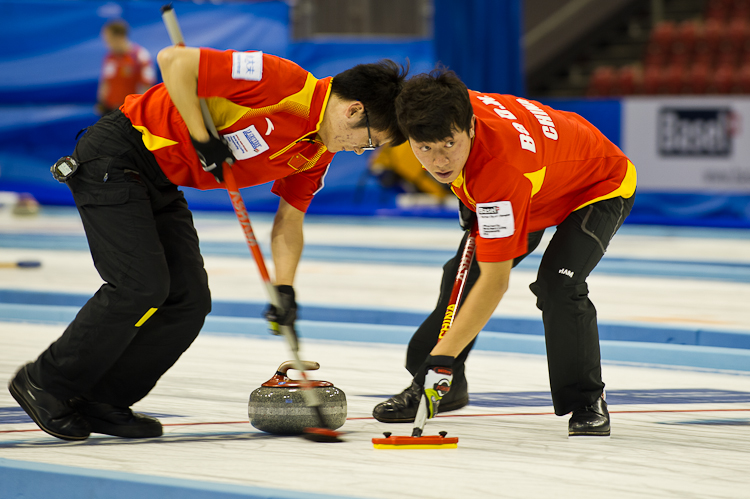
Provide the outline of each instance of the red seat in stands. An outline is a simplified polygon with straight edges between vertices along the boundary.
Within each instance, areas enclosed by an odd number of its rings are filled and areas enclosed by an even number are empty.
[[[688,56],[694,52],[699,35],[702,30],[699,24],[693,20],[686,20],[680,24],[676,31],[672,47],[672,51],[677,54],[682,53]]]
[[[661,91],[663,78],[662,77],[662,68],[657,66],[650,66],[645,69],[643,77],[643,93],[651,95],[659,93]]]
[[[734,67],[730,65],[720,65],[713,73],[710,89],[710,93],[727,94],[732,91],[734,84]]]
[[[615,85],[615,79],[616,75],[613,66],[599,66],[594,71],[589,82],[589,86],[587,94],[590,96],[608,96],[613,94]]]
[[[705,15],[706,19],[723,21],[727,18],[732,8],[732,0],[709,0],[706,7]]]
[[[619,95],[633,95],[641,92],[642,78],[640,68],[632,65],[621,67],[618,76],[618,82],[617,86],[619,90]]]
[[[684,66],[679,64],[672,64],[664,70],[662,77],[663,78],[662,85],[663,85],[662,92],[670,94],[679,94],[683,93],[683,89],[686,78],[686,71]]]
[[[710,78],[710,70],[708,64],[699,63],[695,63],[687,74],[687,77],[685,93],[694,94],[705,94],[708,90]]]
[[[735,73],[735,78],[736,92],[744,94],[750,94],[750,63],[741,67],[740,70]]]

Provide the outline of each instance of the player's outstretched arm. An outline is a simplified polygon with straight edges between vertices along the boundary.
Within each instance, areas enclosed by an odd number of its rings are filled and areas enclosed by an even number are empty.
[[[294,278],[304,245],[303,226],[305,213],[297,209],[282,198],[279,205],[274,221],[272,231],[271,249],[275,267],[275,285],[293,285]]]
[[[275,283],[280,302],[280,309],[270,304],[265,312],[265,316],[271,325],[271,331],[279,331],[279,325],[290,326],[296,342],[296,331],[295,324],[297,312],[297,307],[295,293],[293,286],[294,279],[304,244],[303,231],[304,212],[297,209],[282,198],[274,220],[271,237],[271,249],[275,267],[276,278]]]
[[[460,307],[452,326],[445,334],[442,340],[438,342],[431,352],[432,356],[458,356],[463,350],[479,333],[486,324],[507,290],[513,261],[509,260],[502,262],[479,262],[480,275],[464,302]]]
[[[157,59],[165,86],[172,100],[187,126],[191,136],[196,142],[209,142],[209,134],[204,123],[200,108],[199,99],[197,93],[197,86],[200,58],[200,49],[196,48],[177,46],[172,46],[161,50],[157,55]]]

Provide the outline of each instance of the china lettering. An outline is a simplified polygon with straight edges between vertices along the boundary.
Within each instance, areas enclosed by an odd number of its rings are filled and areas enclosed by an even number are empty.
[[[524,99],[518,98],[517,101],[528,110],[529,110],[532,114],[542,126],[541,128],[544,135],[551,140],[558,140],[558,135],[554,123],[549,115],[539,107]]]
[[[440,332],[438,338],[441,340],[450,328],[455,309],[455,304],[451,304],[447,307],[445,316],[443,320]]]
[[[559,137],[553,121],[549,115],[543,110],[531,102],[517,97],[516,101],[529,111],[537,120],[541,126],[542,133],[549,139],[556,141]],[[502,118],[510,120],[517,120],[516,116],[498,101],[492,97],[485,95],[480,95],[477,98],[486,105],[494,106],[493,111]],[[534,140],[526,128],[520,123],[514,121],[512,124],[519,133],[519,137],[521,148],[531,152],[536,153],[536,148]]]

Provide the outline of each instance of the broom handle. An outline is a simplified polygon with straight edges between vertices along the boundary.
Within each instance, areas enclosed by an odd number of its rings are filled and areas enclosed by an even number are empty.
[[[438,338],[438,342],[442,339],[447,331],[451,328],[464,291],[469,270],[473,260],[476,247],[477,226],[477,222],[475,221],[470,231],[464,246],[457,273],[453,286],[451,296],[446,311],[441,329]],[[415,424],[412,433],[412,437],[421,437],[427,418],[427,401],[425,393],[421,395],[419,407],[415,419]]]

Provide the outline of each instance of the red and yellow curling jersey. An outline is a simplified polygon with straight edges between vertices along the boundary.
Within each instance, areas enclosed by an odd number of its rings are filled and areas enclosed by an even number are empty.
[[[115,109],[122,105],[128,95],[141,92],[155,83],[155,72],[149,52],[143,47],[131,42],[129,51],[121,54],[109,53],[105,56],[102,66],[101,83],[106,84],[103,88],[104,94],[100,96],[103,104],[109,109]]]
[[[477,242],[477,261],[494,262],[510,260],[527,252],[527,233],[558,225],[573,211],[595,202],[620,196],[628,198],[634,194],[636,185],[636,169],[625,155],[596,128],[577,114],[555,110],[539,103],[509,95],[488,94],[469,91],[476,118],[476,133],[467,162],[461,174],[452,184],[453,191],[469,207],[477,212],[480,232]]]
[[[314,195],[323,185],[323,178],[334,155],[320,142],[315,139],[330,92],[331,77],[318,80],[309,73],[290,61],[260,52],[217,51],[203,48],[201,52],[197,91],[199,97],[205,98],[212,117],[220,134],[225,137],[237,160],[232,169],[239,188],[275,181],[272,191],[301,211],[306,211]],[[144,144],[154,155],[161,168],[173,184],[204,189],[220,188],[211,174],[203,171],[186,126],[162,83],[141,95],[130,95],[121,109],[143,136]]]

